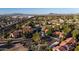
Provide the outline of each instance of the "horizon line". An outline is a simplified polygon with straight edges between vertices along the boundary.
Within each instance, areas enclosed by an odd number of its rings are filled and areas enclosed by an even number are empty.
[[[60,15],[65,14],[79,14],[79,13],[17,13],[13,12],[15,13],[2,13],[4,14],[1,13],[0,15],[4,15],[11,14],[34,14],[39,15],[43,15],[46,14],[44,15],[53,14],[62,14]]]

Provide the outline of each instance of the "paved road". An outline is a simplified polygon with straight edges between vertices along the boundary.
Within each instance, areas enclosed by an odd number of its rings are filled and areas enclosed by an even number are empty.
[[[5,49],[4,51],[28,51],[28,48],[25,48],[22,44],[18,43],[16,44],[15,45],[15,46],[9,49]]]

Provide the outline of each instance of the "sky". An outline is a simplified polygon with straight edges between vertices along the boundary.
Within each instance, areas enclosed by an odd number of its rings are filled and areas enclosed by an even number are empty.
[[[0,14],[6,14],[17,13],[30,14],[47,14],[52,13],[65,14],[69,14],[73,13],[71,14],[75,13],[79,13],[79,8],[0,8]]]

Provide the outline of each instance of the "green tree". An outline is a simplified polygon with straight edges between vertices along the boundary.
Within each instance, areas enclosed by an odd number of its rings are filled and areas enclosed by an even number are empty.
[[[32,39],[36,42],[38,42],[40,40],[40,36],[38,32],[37,32],[34,34],[33,35]]]
[[[51,27],[47,27],[48,29],[49,30],[45,33],[48,35],[51,35],[52,33],[52,28]]]
[[[75,49],[75,51],[79,51],[79,47],[78,45]]]
[[[29,24],[32,28],[33,27],[35,26],[35,23],[32,21],[30,21]]]
[[[20,24],[16,24],[16,29],[17,29],[21,28],[21,25]]]
[[[73,37],[76,38],[77,33],[78,35],[78,30],[76,28],[72,33]]]
[[[71,30],[67,24],[65,25],[63,25],[63,31],[66,36],[66,33],[70,31]]]

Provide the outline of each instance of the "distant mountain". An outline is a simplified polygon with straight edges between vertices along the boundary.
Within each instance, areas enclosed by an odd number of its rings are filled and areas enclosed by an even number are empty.
[[[62,15],[60,16],[65,15],[79,15],[79,13],[75,14],[59,14],[55,13],[43,14],[26,14],[18,13],[15,13],[11,14],[6,14],[0,15],[1,16],[51,16],[55,15],[53,16]]]
[[[1,16],[30,16],[32,14],[26,14],[18,13],[14,13],[12,14],[4,14]]]
[[[79,13],[69,14],[64,13],[66,14],[63,13],[63,14],[51,13],[49,13],[49,15],[62,15],[60,16],[67,15],[65,16],[70,15],[79,15]]]

